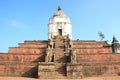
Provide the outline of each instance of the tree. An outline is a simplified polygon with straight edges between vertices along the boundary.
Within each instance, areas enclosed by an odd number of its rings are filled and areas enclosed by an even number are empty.
[[[105,37],[103,33],[102,32],[98,32],[99,38],[100,36],[100,41],[102,41]]]

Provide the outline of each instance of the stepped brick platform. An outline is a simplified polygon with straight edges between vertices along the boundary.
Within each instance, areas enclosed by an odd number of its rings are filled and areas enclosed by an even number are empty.
[[[42,62],[42,65],[46,65],[43,63],[45,60],[45,50],[47,47],[48,40],[35,41],[35,40],[33,41],[25,41],[24,43],[20,43],[19,42],[18,47],[10,47],[8,53],[1,53],[0,56],[0,76],[15,76],[34,77],[38,77],[45,78],[38,75],[44,74],[43,75],[47,73],[43,72],[42,73],[42,69],[40,66]],[[77,51],[77,64],[75,65],[79,65],[76,67],[81,68],[82,65],[82,67],[81,71],[82,71],[84,76],[101,75],[120,75],[120,54],[118,53],[119,54],[112,53],[112,47],[106,42],[99,42],[92,40],[73,40],[73,49],[74,47]],[[69,56],[69,54],[66,54],[70,51],[68,50],[64,51],[64,43],[63,38],[59,37],[60,38],[56,39],[56,47],[54,50],[54,64],[52,64],[48,65],[48,68],[52,67],[54,76],[52,77],[55,79],[60,79],[77,78],[73,75],[74,73],[70,73],[70,69],[72,69],[70,64],[66,63],[68,59],[67,56]],[[75,73],[76,74],[78,74],[79,73]],[[71,77],[72,76],[74,77]]]

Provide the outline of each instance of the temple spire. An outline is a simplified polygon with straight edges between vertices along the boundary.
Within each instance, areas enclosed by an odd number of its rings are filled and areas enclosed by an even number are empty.
[[[58,6],[58,11],[62,10],[61,6]]]
[[[118,42],[118,41],[114,35],[113,38],[113,39],[112,43],[117,42]]]
[[[112,52],[115,53],[120,53],[120,45],[118,41],[115,36],[113,36],[112,47]]]

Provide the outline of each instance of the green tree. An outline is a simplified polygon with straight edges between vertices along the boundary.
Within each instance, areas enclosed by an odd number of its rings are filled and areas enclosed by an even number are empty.
[[[98,32],[99,38],[100,36],[100,41],[102,41],[105,37],[103,33],[102,32]]]

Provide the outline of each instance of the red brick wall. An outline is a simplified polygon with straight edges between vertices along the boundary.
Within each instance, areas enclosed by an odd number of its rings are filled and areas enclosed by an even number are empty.
[[[24,76],[37,77],[38,69],[38,62],[44,62],[44,55],[43,54],[41,55],[29,55],[31,54],[27,55],[21,54],[22,55],[14,54],[0,54],[0,76]]]
[[[2,77],[5,73],[5,65],[0,65],[0,74]]]
[[[103,54],[99,55],[97,54],[95,55],[77,55],[78,60],[81,61],[94,62],[110,62],[108,61],[113,62],[111,61],[115,62],[114,61],[120,62],[120,54]]]
[[[10,61],[19,62],[26,62],[39,61],[44,61],[44,55],[43,54],[41,55],[29,55],[31,54],[27,55],[21,54],[22,55],[16,54],[11,55],[13,54],[0,54],[0,62],[4,62],[7,61],[12,62]]]
[[[96,76],[100,75],[107,76],[119,76],[120,70],[120,65],[118,64],[116,64],[112,63],[112,65],[106,64],[97,64],[93,63],[95,64],[89,63],[91,64],[84,65],[83,68],[82,73],[83,71],[84,76]]]
[[[37,63],[40,62],[44,62],[44,59],[45,49],[47,46],[47,41],[26,41],[23,43],[21,43],[17,46],[19,47],[13,47],[9,48],[9,50],[7,54],[0,54],[0,76],[6,75],[10,75],[13,76],[11,75],[15,76],[13,75],[20,76],[27,76],[38,75],[36,74],[37,72]],[[77,50],[77,58],[78,62],[107,62],[105,63],[112,62],[119,62],[120,60],[120,54],[113,54],[112,51],[111,47],[106,43],[104,41],[103,43],[94,41],[78,41],[80,42],[74,41],[74,48],[78,49]]]
[[[38,67],[36,63],[22,63],[8,62],[10,63],[4,62],[4,64],[1,64],[0,62],[0,76],[15,76],[13,77],[18,76],[26,76],[27,77],[28,76],[33,77],[37,77],[37,75]]]
[[[41,54],[45,53],[45,49],[33,48],[19,48],[15,47],[17,48],[10,48],[8,52],[8,53],[13,54]]]
[[[38,45],[34,44],[21,44],[17,47],[26,48],[46,48],[48,46],[45,44]]]
[[[112,49],[110,48],[93,48],[89,49],[91,48],[84,49],[86,48],[82,49],[78,49],[77,47],[76,51],[77,49],[77,54],[99,54],[103,53],[101,54],[106,53],[104,54],[108,53],[112,53]]]
[[[34,41],[24,41],[24,43],[19,43],[18,47],[10,47],[8,53],[13,54],[43,54],[45,50],[46,47],[47,49],[47,41],[38,41],[32,40]]]

